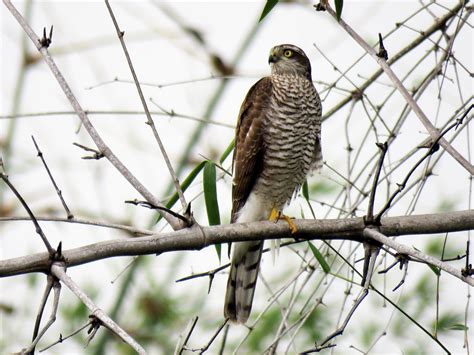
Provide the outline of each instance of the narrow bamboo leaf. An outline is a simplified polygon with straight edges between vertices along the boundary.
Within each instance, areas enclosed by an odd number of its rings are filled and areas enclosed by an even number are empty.
[[[469,329],[470,328],[462,324],[454,324],[450,326],[446,329],[455,330],[465,331]]]
[[[197,165],[188,175],[183,181],[180,185],[183,192],[185,192],[190,185],[206,164],[206,161],[203,161]],[[171,209],[178,200],[179,196],[178,196],[177,192],[175,192],[168,201],[165,206],[170,209]],[[156,223],[157,223],[163,218],[160,214],[159,216]]]
[[[260,22],[265,18],[279,1],[280,0],[267,0],[261,14],[259,21]]]
[[[203,179],[203,187],[205,203],[208,217],[209,225],[220,225],[220,216],[217,196],[216,179],[216,168],[215,164],[211,161],[207,161],[204,168]],[[221,260],[221,245],[215,245],[216,251],[218,255],[219,261]]]
[[[303,185],[302,188],[302,194],[305,199],[307,204],[309,208],[313,218],[316,219],[316,217],[312,206],[309,200],[309,189],[307,180],[306,180]]]
[[[220,164],[222,164],[228,156],[233,149],[234,147],[234,138],[229,144],[227,148],[225,150],[221,156],[219,160]]]
[[[308,201],[309,200],[309,196],[308,185],[307,181],[305,181],[302,187],[302,194],[304,198]]]
[[[216,168],[213,162],[207,161],[204,168],[203,188],[206,207],[207,213],[208,215],[209,225],[219,225],[220,223],[219,209],[217,197],[216,180]]]
[[[318,261],[321,267],[325,273],[329,273],[330,271],[330,267],[321,253],[317,248],[317,247],[313,245],[309,240],[308,243],[308,244],[314,256]]]
[[[340,21],[342,13],[343,4],[343,0],[334,0],[336,10],[337,20]]]
[[[221,244],[216,244],[214,245],[216,250],[216,251],[219,261],[220,264],[221,260]]]

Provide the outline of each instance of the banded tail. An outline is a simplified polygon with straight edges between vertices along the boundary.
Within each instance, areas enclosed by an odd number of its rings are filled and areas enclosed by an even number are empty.
[[[228,281],[224,307],[224,316],[233,322],[240,323],[244,323],[248,320],[251,310],[258,274],[263,247],[263,242],[259,241],[254,241],[250,242],[243,242],[235,243],[235,247],[233,252],[230,272]]]

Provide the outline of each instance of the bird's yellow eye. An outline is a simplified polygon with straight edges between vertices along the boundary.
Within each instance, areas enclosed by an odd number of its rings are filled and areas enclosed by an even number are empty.
[[[290,58],[293,56],[293,51],[288,49],[283,52],[285,53],[283,53],[285,57]]]

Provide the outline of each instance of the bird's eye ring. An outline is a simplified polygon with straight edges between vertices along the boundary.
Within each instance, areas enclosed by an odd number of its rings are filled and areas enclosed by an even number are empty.
[[[285,57],[290,58],[293,56],[293,51],[288,49],[283,52],[285,53],[283,53]]]

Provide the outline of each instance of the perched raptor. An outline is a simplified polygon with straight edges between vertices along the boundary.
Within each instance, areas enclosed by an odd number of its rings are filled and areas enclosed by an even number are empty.
[[[269,57],[271,75],[261,79],[251,87],[241,107],[236,130],[233,169],[234,176],[232,192],[233,202],[232,206],[231,223],[241,223],[279,218],[281,211],[305,180],[308,174],[322,166],[321,140],[321,100],[312,82],[310,61],[301,49],[291,44],[282,44],[272,48]],[[234,322],[245,323],[250,315],[263,246],[261,241],[235,243],[231,263],[224,308],[224,316]],[[293,230],[295,225],[288,221]]]

